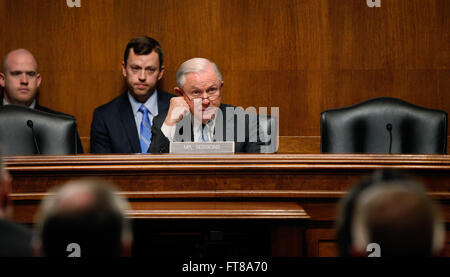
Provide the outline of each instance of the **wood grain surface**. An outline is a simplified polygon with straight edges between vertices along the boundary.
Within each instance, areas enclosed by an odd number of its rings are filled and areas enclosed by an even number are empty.
[[[175,84],[175,72],[182,62],[193,57],[206,57],[216,62],[222,72],[225,83],[223,102],[245,107],[280,107],[280,136],[320,137],[320,112],[326,109],[352,105],[373,97],[392,96],[426,107],[450,111],[450,2],[446,0],[407,0],[383,1],[382,8],[368,8],[365,0],[165,0],[110,0],[82,1],[82,8],[68,8],[65,0],[0,0],[0,56],[18,47],[28,48],[37,58],[43,78],[40,94],[40,104],[77,116],[84,148],[89,149],[89,132],[94,108],[111,100],[125,90],[120,68],[125,46],[132,37],[148,35],[160,41],[166,53],[166,73],[160,87],[171,92]],[[307,153],[308,149],[299,149],[300,153]]]

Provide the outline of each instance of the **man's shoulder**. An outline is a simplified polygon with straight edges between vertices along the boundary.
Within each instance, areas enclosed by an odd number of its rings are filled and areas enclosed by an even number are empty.
[[[28,257],[32,256],[31,248],[32,232],[31,230],[24,226],[14,222],[2,219],[0,219],[0,257]]]
[[[166,110],[162,112],[157,115],[153,118],[153,122],[152,124],[160,128],[165,120],[166,117],[168,113],[168,110]]]
[[[117,112],[118,107],[124,103],[125,103],[128,101],[127,94],[125,93],[123,93],[118,96],[110,101],[96,108],[95,111],[97,113],[102,113]]]
[[[32,234],[32,232],[26,227],[17,223],[8,220],[2,219],[0,219],[0,230],[7,232],[9,232],[12,234],[20,236],[25,236],[25,237],[33,235]]]
[[[35,109],[36,110],[46,112],[51,114],[60,115],[66,116],[74,118],[74,116],[69,114],[64,113],[54,110],[51,109],[47,107],[36,104]]]
[[[162,101],[171,100],[169,99],[176,96],[176,95],[169,93],[163,90],[159,90],[159,89],[157,90],[158,96],[158,101]]]

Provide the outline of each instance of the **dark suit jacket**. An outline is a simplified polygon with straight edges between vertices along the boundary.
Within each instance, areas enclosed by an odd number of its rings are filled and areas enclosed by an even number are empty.
[[[141,153],[139,137],[131,105],[128,98],[128,93],[125,92],[110,102],[99,107],[94,111],[91,129],[91,153]],[[158,113],[163,113],[167,112],[170,103],[170,99],[173,95],[163,91],[158,90]]]
[[[250,134],[257,134],[258,127],[256,121],[252,121],[254,124],[249,123],[252,118],[248,113],[231,105],[225,104],[221,104],[219,108],[222,112],[222,118],[218,117],[216,120],[214,135],[214,141],[227,141],[227,134],[233,134],[233,141],[235,141],[235,153],[259,153],[262,143],[254,139],[250,140]],[[149,149],[149,153],[169,153],[170,140],[162,133],[161,128],[167,115],[167,111],[163,114],[160,114],[153,119],[152,130],[152,141]],[[192,127],[192,120],[191,115],[184,117],[177,125],[175,133],[174,142],[185,141],[183,126],[191,126],[191,132],[189,141],[194,141]],[[245,132],[244,139],[238,139],[238,126],[240,132]],[[218,122],[222,120],[222,125]],[[231,115],[229,111],[233,111]],[[183,122],[185,120],[190,123]],[[218,129],[222,126],[222,130]],[[243,123],[242,120],[246,120]]]
[[[74,116],[70,115],[56,111],[50,109],[46,107],[42,106],[37,103],[36,102],[35,109],[41,111],[42,111],[53,114],[62,115],[73,117]],[[77,153],[84,153],[83,148],[80,137],[79,136],[78,129],[77,132]],[[3,106],[3,94],[2,97],[0,99],[0,106]]]
[[[24,226],[18,224],[7,220],[0,219],[0,257],[32,257],[31,244],[32,236],[32,232]]]

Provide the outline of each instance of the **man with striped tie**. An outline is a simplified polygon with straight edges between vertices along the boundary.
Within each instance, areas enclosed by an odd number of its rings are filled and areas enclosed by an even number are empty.
[[[164,73],[163,56],[163,51],[159,43],[152,38],[146,37],[138,37],[130,41],[126,48],[122,65],[122,71],[128,87],[128,90],[121,95],[110,102],[98,108],[94,112],[91,128],[91,153],[147,153],[152,139],[151,132],[151,124],[154,117],[160,113],[168,110],[170,98],[174,96],[164,91],[156,89],[157,84],[162,78]]]

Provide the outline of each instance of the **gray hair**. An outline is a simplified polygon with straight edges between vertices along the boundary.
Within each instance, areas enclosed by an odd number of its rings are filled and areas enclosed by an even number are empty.
[[[205,70],[208,65],[212,65],[217,74],[217,76],[220,82],[222,82],[222,76],[216,64],[209,60],[205,58],[192,58],[182,63],[178,70],[176,74],[176,82],[178,87],[181,88],[184,86],[185,82],[185,78],[186,74],[191,73],[198,73]]]

